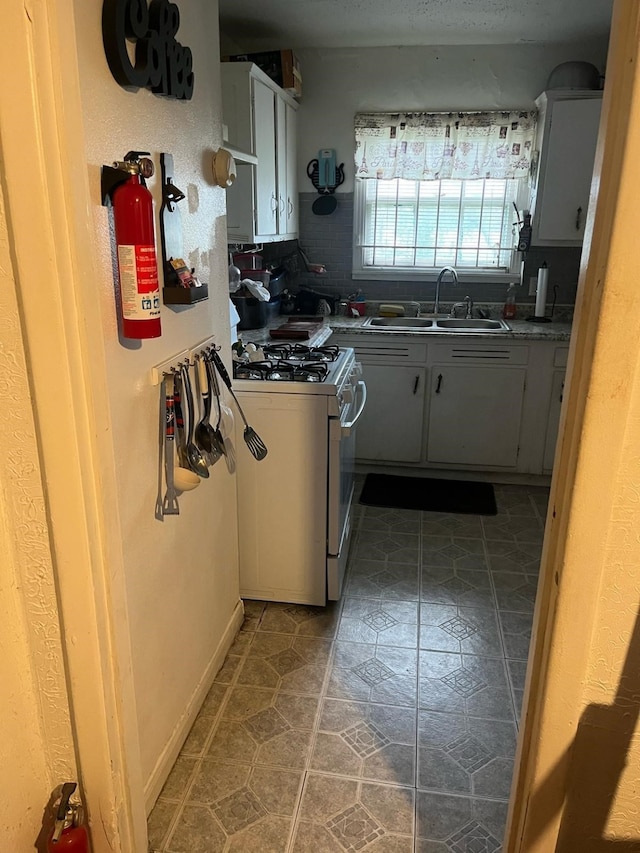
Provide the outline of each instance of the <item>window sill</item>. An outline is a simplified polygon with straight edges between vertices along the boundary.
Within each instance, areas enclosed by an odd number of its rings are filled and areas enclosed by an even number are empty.
[[[421,283],[428,282],[436,282],[440,270],[415,271],[389,268],[379,268],[365,269],[360,268],[352,270],[352,280],[389,281],[404,281]],[[515,272],[495,271],[463,271],[457,269],[458,280],[462,283],[499,283],[520,282],[520,274]],[[445,277],[445,282],[451,281],[448,273]]]

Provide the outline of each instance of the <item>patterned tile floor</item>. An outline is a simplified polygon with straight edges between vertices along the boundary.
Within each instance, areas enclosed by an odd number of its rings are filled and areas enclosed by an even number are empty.
[[[427,513],[356,506],[357,518],[343,600],[324,608],[246,601],[246,620],[207,698],[149,820],[150,851],[161,853],[496,853],[501,850],[523,688],[548,490],[534,487],[497,486],[498,515],[494,517]]]

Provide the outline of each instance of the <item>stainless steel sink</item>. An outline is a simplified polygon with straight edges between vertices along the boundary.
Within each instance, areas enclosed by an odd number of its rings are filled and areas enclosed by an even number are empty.
[[[445,319],[437,319],[436,326],[441,329],[465,331],[511,331],[509,326],[504,320],[480,319],[460,319],[449,318]]]
[[[370,317],[362,325],[380,326],[390,328],[428,328],[433,326],[433,320],[425,318],[389,317]]]
[[[413,329],[419,331],[432,332],[443,331],[467,333],[478,331],[488,331],[492,332],[511,331],[510,326],[503,320],[482,319],[426,318],[420,317],[414,318],[401,317],[397,318],[385,317],[371,317],[364,320],[363,326],[380,327],[391,330]]]
[[[424,317],[371,317],[363,322],[362,326],[383,326],[388,329],[427,329],[433,326],[433,320],[429,320]]]

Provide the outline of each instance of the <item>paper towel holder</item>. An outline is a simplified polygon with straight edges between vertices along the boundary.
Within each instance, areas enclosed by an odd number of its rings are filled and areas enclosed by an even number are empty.
[[[536,302],[534,315],[526,318],[527,322],[540,323],[547,323],[551,322],[551,318],[546,317],[546,298],[548,279],[548,268],[546,262],[543,262],[542,266],[538,271],[538,281],[536,293]],[[541,313],[537,313],[540,309]]]

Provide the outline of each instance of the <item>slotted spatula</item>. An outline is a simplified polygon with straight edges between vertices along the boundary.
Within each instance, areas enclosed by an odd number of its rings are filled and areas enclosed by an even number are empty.
[[[237,407],[245,426],[244,433],[244,440],[249,450],[258,462],[265,458],[268,452],[267,448],[262,440],[248,422],[232,388],[231,380],[225,366],[218,354],[216,350],[212,347],[209,352],[212,361],[223,381],[230,393]]]

